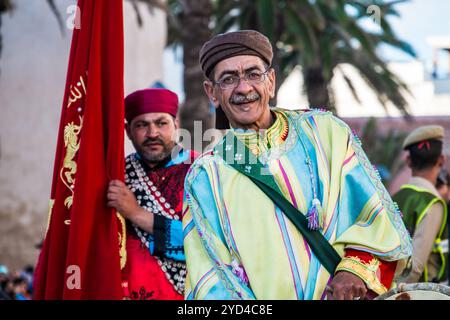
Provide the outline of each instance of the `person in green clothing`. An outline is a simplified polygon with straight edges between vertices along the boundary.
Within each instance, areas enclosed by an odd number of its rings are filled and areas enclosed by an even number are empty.
[[[412,171],[412,178],[392,197],[402,212],[405,225],[413,238],[413,252],[409,266],[396,281],[409,283],[420,282],[442,282],[447,278],[446,269],[448,254],[443,252],[441,242],[448,238],[446,229],[447,213],[446,203],[441,197],[435,186],[441,169],[446,159],[442,153],[443,146],[444,132],[443,126],[431,125],[417,128],[408,135],[403,145],[403,149],[408,151],[407,163]]]

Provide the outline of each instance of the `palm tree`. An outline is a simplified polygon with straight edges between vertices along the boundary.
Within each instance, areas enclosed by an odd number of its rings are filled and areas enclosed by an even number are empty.
[[[382,44],[390,45],[414,56],[416,55],[410,45],[398,39],[387,21],[389,16],[399,16],[394,6],[407,0],[387,2],[380,0],[318,0],[314,1],[302,0],[262,0],[255,2],[247,0],[217,0],[216,25],[217,31],[223,32],[232,28],[259,30],[267,35],[275,48],[275,64],[278,63],[280,86],[286,75],[298,65],[302,66],[304,81],[304,88],[311,106],[325,107],[334,111],[333,93],[330,85],[335,71],[339,64],[346,63],[353,65],[360,73],[362,77],[375,93],[384,108],[390,100],[404,115],[409,114],[405,97],[409,91],[406,85],[388,70],[387,64],[377,55],[377,49]],[[369,18],[367,14],[369,5],[376,5],[380,11],[379,31],[375,32],[364,30],[360,25],[361,20]],[[356,99],[360,100],[350,79],[344,74],[345,79]]]
[[[286,30],[287,26],[285,16],[286,11],[284,1],[261,0],[257,1],[245,0],[216,0],[214,16],[215,33],[221,33],[229,31],[231,29],[252,29],[260,31],[267,36],[272,44],[274,50],[273,65],[277,75],[276,92],[297,63],[295,53],[289,45],[285,45],[287,33]]]
[[[406,43],[397,38],[387,20],[389,16],[399,16],[394,6],[407,0],[385,2],[381,0],[259,0],[170,0],[166,3],[161,0],[130,0],[136,10],[138,22],[142,21],[136,4],[138,1],[147,3],[150,9],[157,7],[166,11],[168,17],[169,35],[169,45],[180,45],[183,49],[185,103],[181,112],[182,126],[188,129],[193,137],[194,131],[194,121],[202,121],[204,130],[210,128],[212,123],[209,103],[202,89],[203,76],[198,63],[198,53],[202,44],[208,40],[213,33],[224,32],[234,28],[243,29],[256,29],[267,35],[274,46],[274,67],[278,74],[277,89],[296,66],[302,66],[305,87],[298,89],[306,91],[310,105],[324,107],[334,111],[333,93],[330,86],[335,70],[343,63],[351,64],[359,71],[362,77],[375,93],[384,107],[389,101],[407,116],[408,110],[405,95],[410,92],[403,82],[390,72],[386,64],[377,53],[377,48],[382,44],[389,44],[415,57],[413,49]],[[370,32],[363,29],[359,24],[367,15],[368,6],[375,4],[380,9],[379,32]],[[360,100],[351,80],[344,73],[344,78],[356,99]],[[61,22],[52,0],[47,0],[58,19]],[[9,3],[9,0],[0,0],[0,4]]]
[[[133,6],[138,24],[141,26],[143,22],[138,4],[138,2],[145,3],[151,12],[156,8],[164,11],[167,16],[169,35],[168,46],[175,46],[180,45],[183,49],[184,78],[185,102],[180,111],[181,125],[190,132],[191,136],[190,147],[198,149],[204,147],[208,142],[203,142],[202,136],[204,131],[212,127],[213,120],[208,99],[204,93],[202,85],[203,81],[203,75],[198,62],[198,54],[202,45],[211,37],[212,31],[209,25],[213,13],[212,0],[128,0]],[[53,0],[47,0],[52,11],[55,15],[63,33],[62,20],[60,13],[56,7]],[[195,132],[194,127],[195,121],[200,121],[202,125],[200,132]],[[194,140],[202,142],[203,146],[194,144]],[[201,134],[202,135],[194,139],[194,134]]]
[[[138,1],[147,3],[150,9],[157,7],[165,11],[167,15],[168,35],[168,41],[167,45],[174,47],[180,46],[183,50],[183,61],[184,67],[183,80],[185,95],[185,101],[180,110],[181,126],[190,132],[191,139],[190,143],[185,141],[185,145],[189,145],[193,148],[198,149],[205,147],[208,142],[202,140],[203,132],[212,127],[213,121],[209,101],[203,90],[203,74],[198,61],[199,52],[202,46],[212,36],[212,31],[210,27],[210,23],[213,12],[213,6],[211,0],[169,0],[167,3],[160,0],[130,0],[135,8],[138,21],[141,25],[141,20],[139,10],[136,4]],[[194,125],[196,121],[201,123],[201,130],[194,130]],[[202,141],[202,144],[196,145],[194,141]]]
[[[169,0],[170,10],[168,23],[169,29],[169,40],[168,44],[173,46],[180,45],[183,49],[183,56],[184,72],[183,79],[185,95],[185,101],[180,111],[181,125],[191,133],[191,147],[197,149],[205,147],[209,142],[202,140],[203,132],[212,127],[213,121],[210,103],[203,89],[203,83],[204,79],[202,71],[199,64],[199,53],[203,44],[210,39],[212,32],[210,27],[210,23],[213,12],[213,6],[211,0]],[[194,121],[201,121],[202,126],[201,131],[194,131]],[[195,141],[202,141],[202,145],[195,145]]]

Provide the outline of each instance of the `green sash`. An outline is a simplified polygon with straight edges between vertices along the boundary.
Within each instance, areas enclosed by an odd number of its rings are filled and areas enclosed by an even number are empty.
[[[301,233],[308,243],[311,249],[321,263],[330,274],[334,275],[335,270],[341,259],[337,252],[325,238],[320,231],[308,229],[308,220],[303,213],[296,208],[285,198],[273,177],[268,171],[246,146],[238,140],[236,136],[230,131],[219,144],[215,148],[215,153],[219,154],[227,164],[248,177],[279,207]]]

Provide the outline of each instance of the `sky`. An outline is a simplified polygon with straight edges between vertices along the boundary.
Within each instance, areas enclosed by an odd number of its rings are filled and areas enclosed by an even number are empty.
[[[431,47],[427,42],[427,37],[432,36],[446,36],[450,37],[450,0],[412,0],[405,3],[400,3],[396,7],[401,17],[392,17],[390,21],[392,27],[395,31],[400,39],[404,40],[410,43],[416,51],[417,59],[423,62],[427,71],[431,71],[433,52]],[[166,49],[164,55],[164,84],[170,89],[178,93],[181,101],[185,99],[182,87],[182,74],[183,70],[182,61],[182,52],[179,51],[174,54],[173,49]],[[379,51],[386,60],[395,61],[406,61],[414,59],[398,50],[386,48],[383,48]],[[444,72],[448,71],[448,53],[442,52],[439,55],[440,67]]]
[[[431,63],[433,54],[431,46],[426,41],[427,37],[432,36],[445,36],[450,37],[450,0],[414,0],[409,2],[400,4],[397,7],[400,14],[400,18],[394,17],[391,21],[392,26],[400,38],[405,40],[411,44],[415,49],[419,59],[427,65]],[[392,60],[397,60],[401,61],[406,59],[406,57],[395,52],[389,52],[386,56]],[[445,54],[441,56],[446,57]]]

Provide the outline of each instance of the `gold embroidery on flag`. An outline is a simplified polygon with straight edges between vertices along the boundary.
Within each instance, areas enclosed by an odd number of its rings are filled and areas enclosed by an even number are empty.
[[[122,234],[120,231],[118,232],[119,240],[119,244],[120,264],[120,268],[123,270],[126,264],[127,255],[126,248],[126,223],[124,218],[118,213],[117,212],[117,216],[120,222],[122,229]]]
[[[66,154],[63,163],[63,167],[60,172],[60,177],[66,187],[70,190],[72,195],[66,198],[64,204],[69,210],[73,202],[73,199],[75,180],[74,176],[76,172],[77,168],[77,164],[74,160],[75,156],[79,149],[80,143],[78,137],[81,131],[83,118],[80,115],[80,124],[75,126],[74,122],[69,123],[65,126],[64,133],[64,141],[66,149]],[[68,224],[66,219],[65,223]],[[69,222],[70,225],[70,219]]]
[[[82,75],[81,77],[80,75],[79,80],[76,84],[77,85],[70,85],[69,90],[70,88],[70,92],[68,100],[67,108],[69,108],[72,104],[86,96],[87,92],[86,86],[85,84],[85,80]]]

